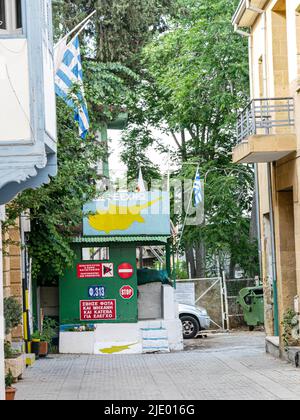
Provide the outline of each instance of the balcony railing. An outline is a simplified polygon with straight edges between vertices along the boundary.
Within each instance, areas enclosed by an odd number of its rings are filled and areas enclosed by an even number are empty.
[[[244,141],[252,135],[263,134],[267,135],[272,134],[283,133],[282,129],[285,127],[293,127],[295,124],[295,107],[293,98],[272,98],[268,99],[254,99],[249,104],[241,113],[238,117],[237,130],[238,144]]]

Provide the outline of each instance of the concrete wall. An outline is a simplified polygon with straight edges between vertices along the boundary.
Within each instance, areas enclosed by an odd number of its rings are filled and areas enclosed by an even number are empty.
[[[167,335],[168,344],[170,351],[179,351],[183,350],[183,344],[182,325],[179,316],[178,305],[175,299],[175,292],[173,287],[166,285],[162,286],[159,284],[163,299],[163,315],[160,319],[146,320],[131,324],[96,324],[94,332],[60,332],[60,353],[65,354],[94,354],[98,355],[115,354],[141,354],[143,351],[143,329],[154,329],[152,334],[157,334],[160,332],[154,330],[165,330],[162,335]]]
[[[138,287],[138,319],[142,320],[161,319],[163,310],[162,306],[163,302],[162,291],[163,291],[161,283],[157,282],[158,283],[151,283],[144,285]]]

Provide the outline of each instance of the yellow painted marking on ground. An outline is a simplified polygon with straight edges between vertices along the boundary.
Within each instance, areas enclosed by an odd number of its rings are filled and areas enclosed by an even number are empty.
[[[122,346],[113,346],[109,348],[101,349],[99,351],[104,354],[112,354],[121,352],[126,350],[130,350],[132,346],[133,346],[139,343],[135,343],[131,344]]]

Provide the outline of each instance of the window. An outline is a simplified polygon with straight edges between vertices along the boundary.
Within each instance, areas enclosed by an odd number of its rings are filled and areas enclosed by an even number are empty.
[[[109,254],[110,256],[109,248],[105,247],[100,247],[102,248],[83,248],[82,251],[82,260],[85,261],[102,261],[109,260]]]
[[[22,0],[0,0],[0,34],[22,34]]]

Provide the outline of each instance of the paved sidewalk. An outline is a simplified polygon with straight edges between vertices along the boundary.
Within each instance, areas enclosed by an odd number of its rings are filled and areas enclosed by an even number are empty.
[[[213,336],[205,340],[194,340],[188,343],[186,352],[161,355],[70,356],[53,356],[45,360],[38,361],[34,367],[26,371],[23,381],[17,385],[17,400],[24,400],[217,400],[273,400],[282,399],[300,400],[300,371],[285,363],[265,354],[264,349],[264,335],[260,333],[245,334],[229,334]]]

